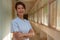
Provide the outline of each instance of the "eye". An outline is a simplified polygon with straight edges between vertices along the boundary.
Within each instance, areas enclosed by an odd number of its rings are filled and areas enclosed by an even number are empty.
[[[24,9],[24,7],[21,8]]]
[[[17,8],[20,9],[25,9],[23,7],[21,8]]]
[[[19,7],[18,9],[20,9]]]

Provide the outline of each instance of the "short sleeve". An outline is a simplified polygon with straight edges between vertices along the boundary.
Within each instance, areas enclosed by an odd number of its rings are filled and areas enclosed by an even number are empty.
[[[12,22],[11,25],[11,33],[16,32],[18,32],[18,25],[14,22]]]
[[[32,27],[29,21],[28,20],[29,28],[32,29]]]

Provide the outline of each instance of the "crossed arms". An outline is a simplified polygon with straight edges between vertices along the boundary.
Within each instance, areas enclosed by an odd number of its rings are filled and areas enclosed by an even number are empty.
[[[35,34],[33,29],[32,29],[28,32],[30,33],[25,34],[18,32],[13,32],[13,38],[16,38],[16,40],[24,40],[25,38],[29,38],[34,36]]]

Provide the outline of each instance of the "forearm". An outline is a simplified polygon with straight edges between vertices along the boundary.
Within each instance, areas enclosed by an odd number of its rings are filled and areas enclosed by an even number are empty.
[[[34,33],[30,33],[24,34],[19,32],[15,34],[15,38],[18,39],[24,38],[23,39],[25,38],[29,38],[34,36]]]
[[[21,38],[27,38],[31,37],[35,35],[34,32],[30,32],[26,34],[20,33],[21,32],[16,32],[12,34],[14,35],[13,36],[18,39]]]
[[[13,36],[16,38],[23,38],[24,36],[24,34],[19,32],[15,32],[14,34],[13,32]]]
[[[25,33],[25,37],[33,37],[35,34],[33,29],[31,29],[26,35]]]
[[[29,33],[25,34],[25,37],[30,38],[28,37],[32,37],[36,34],[32,33]]]
[[[27,37],[24,37],[24,34],[19,32],[14,32],[13,35],[13,39],[19,40],[23,40]]]

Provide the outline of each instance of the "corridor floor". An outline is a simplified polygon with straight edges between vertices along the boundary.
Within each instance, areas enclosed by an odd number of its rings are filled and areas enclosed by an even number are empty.
[[[29,39],[32,40],[47,40],[47,38],[46,37],[40,38],[40,31],[41,33],[40,28],[36,27],[35,24],[31,23],[33,30],[34,28],[35,36]]]
[[[31,38],[30,38],[30,40],[40,40],[40,33],[39,33],[39,29],[37,28],[32,24],[32,27],[33,27],[35,34],[35,36]],[[37,29],[38,29],[38,30]]]

